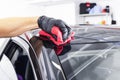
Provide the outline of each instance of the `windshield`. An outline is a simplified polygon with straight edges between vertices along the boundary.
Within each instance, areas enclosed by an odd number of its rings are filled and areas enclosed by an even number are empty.
[[[98,42],[84,43],[79,43],[75,44],[75,42],[71,42],[71,50],[65,54],[61,56],[59,56],[60,61],[62,65],[62,67],[66,76],[68,80],[120,80],[120,75],[119,77],[120,71],[120,62],[119,64],[120,58],[120,42],[102,42],[96,43]]]
[[[120,30],[119,29],[105,28],[89,28],[85,27],[87,28],[72,28],[72,29],[75,33],[74,38],[75,39],[70,42],[70,46],[64,47],[62,54],[63,55],[58,56],[58,58],[61,64],[61,66],[65,75],[67,79],[68,80],[120,80],[120,75],[119,77],[120,71],[120,35]]]

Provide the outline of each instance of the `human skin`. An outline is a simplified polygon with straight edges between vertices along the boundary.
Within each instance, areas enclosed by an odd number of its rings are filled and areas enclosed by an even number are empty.
[[[27,31],[34,29],[39,28],[38,25],[37,21],[39,17],[11,17],[7,18],[1,18],[0,21],[0,35],[1,39],[2,37],[6,38],[4,37],[10,37],[17,36]]]

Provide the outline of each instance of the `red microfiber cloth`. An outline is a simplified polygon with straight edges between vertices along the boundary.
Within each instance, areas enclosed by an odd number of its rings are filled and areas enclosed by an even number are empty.
[[[50,42],[55,45],[54,48],[55,51],[57,55],[60,55],[65,45],[67,45],[69,43],[71,43],[69,42],[73,39],[74,33],[73,32],[71,33],[67,40],[63,41],[62,37],[62,33],[59,29],[58,27],[54,26],[51,31],[51,33],[55,35],[56,36],[56,40],[54,37],[53,39],[53,36],[46,32],[42,30],[40,32],[39,31],[40,39],[44,41]],[[51,47],[52,49],[52,46]]]

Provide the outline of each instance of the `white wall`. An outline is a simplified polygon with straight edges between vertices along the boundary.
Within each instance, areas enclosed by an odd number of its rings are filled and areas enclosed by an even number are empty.
[[[120,24],[120,8],[119,10],[120,6],[120,1],[118,0],[102,0],[98,2],[102,5],[103,5],[107,4],[111,6],[111,10],[113,14],[113,18],[116,20],[118,25]]]
[[[70,0],[71,1],[67,0],[66,1],[62,0],[61,1],[59,0],[57,1],[51,1],[44,3],[46,2],[40,3],[34,3],[30,5],[34,6],[38,7],[38,8],[42,6],[43,10],[42,8],[43,14],[41,15],[46,15],[46,16],[55,18],[60,19],[61,19],[65,22],[70,25],[72,25],[76,23],[75,20],[75,6],[74,2]],[[40,12],[39,9],[38,12]]]
[[[64,21],[68,24],[72,24],[70,25],[75,24],[75,10],[74,5],[75,7],[74,3],[66,3],[68,4],[63,4],[59,5],[49,6],[45,7],[45,15],[59,19],[65,20]]]
[[[102,6],[103,9],[106,5],[109,5],[112,13],[113,13],[113,19],[116,20],[118,25],[120,25],[120,10],[119,9],[120,5],[120,1],[118,0],[76,0],[76,2],[77,6],[76,4],[77,8],[80,8],[79,7],[79,3],[84,2],[95,2],[101,6]],[[76,21],[78,24],[80,20],[81,20],[83,19],[79,19],[78,15],[79,17],[79,13],[80,12],[76,11],[76,14],[77,18],[76,16]],[[78,9],[76,9],[78,10],[80,9]]]
[[[29,3],[24,1],[25,0],[0,0],[0,18],[8,17],[21,16],[30,16],[39,15],[37,14],[42,15],[40,14],[44,13],[44,10],[42,10],[43,8],[42,7],[38,7],[30,5]]]
[[[0,18],[8,17],[23,16],[38,16],[45,15],[47,16],[56,18],[64,20],[67,24],[75,24],[75,6],[74,8],[75,4],[71,1],[69,3],[69,0],[67,0],[68,2],[59,3],[60,1],[57,3],[52,4],[51,1],[49,4],[49,2],[47,3],[46,1],[42,2],[38,0],[38,2],[34,3],[35,1],[34,2],[30,2],[29,0],[1,0],[0,3]],[[32,1],[34,0],[31,0]]]

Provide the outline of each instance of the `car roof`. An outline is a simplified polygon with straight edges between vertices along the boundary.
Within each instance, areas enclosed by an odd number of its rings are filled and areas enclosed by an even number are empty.
[[[76,27],[72,27],[73,32],[75,32],[74,38],[77,40],[78,39],[80,43],[91,42],[103,42],[116,41],[120,41],[120,29],[118,28],[113,28],[99,27],[82,27],[78,26]]]

